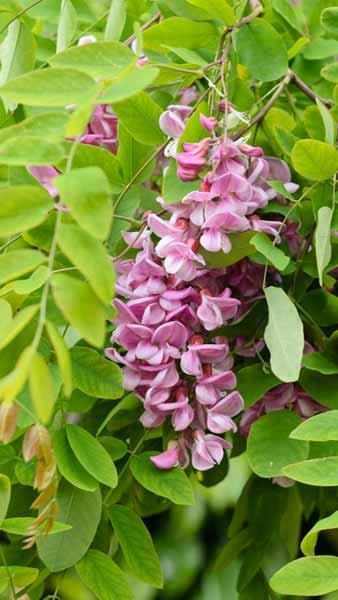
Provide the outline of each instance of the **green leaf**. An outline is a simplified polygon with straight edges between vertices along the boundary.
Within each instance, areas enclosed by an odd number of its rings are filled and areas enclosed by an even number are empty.
[[[163,179],[163,188],[162,193],[165,203],[172,204],[180,203],[183,198],[192,191],[196,191],[196,182],[185,182],[178,178],[177,173],[177,165],[175,160],[171,160],[169,167],[165,173]]]
[[[58,518],[62,523],[70,525],[73,529],[63,532],[56,536],[43,536],[39,538],[37,544],[39,556],[48,569],[54,572],[62,571],[71,567],[81,559],[87,551],[92,542],[98,526],[101,516],[101,505],[102,503],[100,491],[91,492],[87,492],[69,485],[64,480],[59,487],[57,495],[57,502],[59,507]]]
[[[65,317],[79,334],[87,341],[96,347],[101,347],[104,342],[106,313],[104,307],[100,302],[88,284],[80,280],[64,274],[55,274],[52,278],[52,289],[55,302]]]
[[[251,536],[249,531],[250,530],[246,528],[239,532],[224,545],[218,553],[217,557],[213,566],[212,570],[218,571],[222,571],[234,561],[238,556],[251,542]]]
[[[57,33],[56,49],[57,53],[61,52],[71,44],[74,34],[76,30],[77,22],[77,15],[74,7],[71,0],[62,0],[61,5],[61,9],[58,26]]]
[[[237,374],[237,389],[241,394],[245,402],[245,407],[247,408],[255,403],[262,398],[265,393],[280,383],[280,380],[275,377],[271,372],[267,373],[263,370],[261,363],[250,365],[240,369]]]
[[[111,488],[115,488],[118,481],[117,472],[115,466],[106,450],[103,447],[89,432],[79,426],[71,425],[66,425],[66,432],[69,444],[79,462],[92,477]]]
[[[288,66],[288,61],[287,52],[282,39],[275,29],[269,23],[263,19],[259,18],[240,28],[236,35],[235,39],[236,49],[238,53],[240,62],[247,67],[254,78],[263,81],[272,81],[286,74]]]
[[[13,137],[0,145],[0,162],[4,164],[21,166],[32,165],[40,165],[53,164],[59,162],[64,156],[64,150],[62,145],[48,140],[43,137],[31,136],[26,135],[22,138]]]
[[[319,209],[317,216],[318,220],[314,238],[315,238],[316,259],[319,279],[320,285],[323,286],[323,274],[326,267],[330,261],[332,252],[331,249],[331,231],[332,209],[324,206]]]
[[[117,399],[123,395],[122,376],[121,371],[117,365],[111,361],[106,359],[93,349],[84,347],[77,346],[71,350],[71,355],[73,367],[74,385],[84,393],[90,396],[107,399]]]
[[[334,375],[326,375],[306,369],[302,369],[301,376],[299,382],[302,387],[307,391],[309,395],[322,405],[334,409],[338,409],[338,399],[337,394],[338,376]]]
[[[320,532],[332,529],[338,529],[338,510],[329,516],[318,521],[311,529],[306,535],[303,539],[301,543],[301,549],[304,555],[315,555],[315,547],[317,542],[318,536]]]
[[[157,68],[149,67],[144,67],[141,69],[136,67],[133,69],[129,69],[116,78],[112,86],[105,90],[104,94],[100,98],[100,102],[107,103],[117,103],[140,92],[149,86],[159,75],[159,71]]]
[[[129,587],[127,579],[122,570],[114,563],[110,557],[97,550],[89,550],[85,557],[76,565],[77,572],[80,578],[85,584],[95,595],[100,600],[133,600],[133,595]]]
[[[69,351],[63,337],[62,337],[58,331],[54,326],[52,322],[47,321],[45,325],[47,332],[54,349],[62,378],[64,387],[64,392],[67,398],[71,395],[72,391],[72,366]]]
[[[304,421],[291,433],[290,437],[293,439],[297,439],[322,442],[329,441],[338,441],[338,410],[332,410],[327,412],[318,414]]]
[[[4,474],[0,474],[0,526],[3,530],[3,522],[6,516],[8,509],[11,496],[11,482],[9,478]]]
[[[125,25],[127,14],[127,9],[126,0],[111,0],[110,8],[106,24],[104,36],[106,40],[119,40]]]
[[[58,245],[70,261],[75,265],[88,281],[96,295],[106,304],[110,304],[112,298],[114,293],[115,274],[113,265],[102,245],[99,241],[81,229],[76,225],[62,225],[58,234]]]
[[[21,295],[25,295],[29,294],[38,289],[45,284],[48,278],[49,274],[49,270],[47,266],[41,265],[43,266],[38,267],[29,278],[12,282],[10,287],[16,294]]]
[[[55,455],[58,468],[62,476],[74,486],[83,490],[93,492],[98,488],[98,481],[93,477],[87,471],[76,458],[68,441],[65,429],[60,429],[53,434],[53,448]]]
[[[285,198],[287,198],[293,202],[295,202],[295,198],[291,193],[286,190],[285,185],[279,181],[268,180],[267,183],[282,196]],[[278,131],[282,131],[284,130],[280,130]]]
[[[34,582],[37,578],[39,574],[39,570],[35,568],[19,566],[2,566],[0,569],[0,582],[7,581],[11,579],[16,587],[21,588],[29,585]]]
[[[127,564],[132,574],[142,581],[158,588],[163,588],[163,577],[160,562],[149,533],[141,518],[127,506],[116,505],[109,508],[109,516],[116,535],[123,552]]]
[[[300,37],[288,50],[288,59],[289,61],[299,54],[302,49],[310,42],[309,38],[305,37]]]
[[[0,340],[0,351],[9,344],[28,324],[31,321],[38,311],[40,305],[34,304],[36,305],[31,305],[24,308],[19,311],[2,332],[2,336]]]
[[[135,62],[135,57],[131,51],[124,45],[118,42],[104,41],[106,42],[98,42],[70,48],[59,54],[52,57],[49,61],[53,67],[72,69],[76,69],[89,75],[95,78],[102,78],[110,80],[118,76],[122,71]]]
[[[320,112],[322,120],[324,125],[325,131],[325,141],[326,143],[334,145],[336,137],[336,125],[329,111],[325,105],[316,97],[316,103]]]
[[[114,438],[110,436],[102,436],[98,438],[100,442],[109,454],[113,461],[118,460],[127,454],[128,450],[126,443],[121,440],[117,438]]]
[[[33,106],[42,106],[63,107],[69,104],[84,104],[91,100],[98,90],[100,86],[94,80],[85,73],[72,69],[50,68],[46,68],[31,72],[16,78],[8,82],[0,87],[0,96],[10,101],[27,104]]]
[[[116,156],[101,147],[92,146],[88,144],[79,144],[76,149],[72,164],[72,169],[80,169],[86,167],[91,167],[95,166],[100,168],[105,174],[110,184],[110,188],[113,193],[120,192],[123,186],[123,181],[119,162]],[[71,144],[70,142],[65,142],[66,145],[70,151]]]
[[[313,459],[288,465],[284,467],[283,474],[302,483],[317,486],[338,486],[338,456],[329,456],[329,457]]]
[[[311,41],[305,48],[303,53],[304,57],[308,60],[320,60],[328,58],[334,56],[338,53],[338,40],[330,39],[319,38]]]
[[[333,294],[331,294],[325,290],[316,289],[318,290],[312,290],[305,295],[301,302],[302,306],[312,318],[316,321],[319,326],[329,326],[338,323],[338,298]]]
[[[247,232],[244,232],[232,234],[227,234],[231,242],[231,249],[229,253],[224,253],[223,251],[215,252],[210,252],[203,249],[200,252],[205,259],[209,268],[222,268],[236,263],[243,258],[251,255],[255,253],[255,247],[250,243],[253,236],[252,230]]]
[[[5,40],[2,44],[0,53],[1,63],[0,84],[7,82],[34,68],[35,58],[35,40],[33,35],[27,26],[18,19],[9,25],[7,35]]]
[[[27,273],[32,271],[44,262],[45,258],[43,254],[36,250],[32,250],[27,248],[22,248],[24,249],[12,250],[0,256],[0,285],[19,277]]]
[[[269,312],[269,319],[268,324],[265,330],[264,338],[271,355],[271,368],[274,374],[282,381],[288,382],[297,381],[299,376],[300,371],[304,345],[304,337],[303,324],[293,303],[281,288],[273,287],[266,287],[265,291]]]
[[[235,14],[233,8],[229,5],[227,1],[223,0],[209,0],[206,4],[204,0],[188,0],[189,3],[202,9],[206,11],[213,19],[222,20],[225,25],[229,26],[234,24],[236,20]]]
[[[20,185],[7,188],[0,188],[0,236],[10,236],[39,225],[46,217],[48,213],[53,207],[53,202],[47,191],[42,188],[26,185]]]
[[[335,62],[327,65],[322,68],[320,73],[323,78],[329,81],[334,83],[338,83],[338,66],[337,62]]]
[[[320,372],[327,375],[338,374],[338,365],[328,356],[322,353],[318,352],[312,352],[305,355],[303,359],[303,366],[308,369]]]
[[[333,176],[338,167],[338,152],[334,147],[326,143],[316,140],[304,139],[296,142],[291,155],[293,165],[296,171],[308,179],[317,181],[321,181]]]
[[[30,372],[29,381],[30,392],[33,404],[37,415],[42,423],[48,423],[52,415],[56,399],[56,395],[51,374],[48,366],[44,359],[41,355],[36,354],[33,359]]]
[[[61,112],[50,112],[36,115],[23,120],[19,123],[0,129],[0,144],[1,144],[12,138],[16,138],[20,137],[21,139],[27,135],[31,137],[35,136],[41,139],[41,131],[44,131],[44,138],[48,137],[49,140],[58,141],[64,140],[65,132],[65,126],[69,116]]]
[[[1,529],[7,533],[16,535],[25,536],[29,535],[29,531],[35,523],[36,519],[32,517],[17,517],[15,518],[8,518],[3,521],[1,525]],[[66,531],[71,529],[71,526],[60,522],[55,522],[52,528],[47,535],[51,535]]]
[[[183,47],[189,49],[196,49],[207,48],[211,49],[215,48],[218,39],[218,35],[216,27],[206,22],[198,22],[180,17],[170,17],[151,27],[146,30],[143,35],[144,44],[145,48],[149,48],[163,52],[167,51],[164,46]]]
[[[284,411],[275,411],[265,415],[255,422],[251,427],[247,447],[248,459],[250,466],[255,473],[261,477],[274,477],[283,475],[283,467],[297,461],[306,459],[308,455],[309,447],[307,442],[295,440],[288,438],[290,434],[300,422],[300,418],[295,413],[283,410]]]
[[[12,320],[12,308],[9,302],[5,301],[7,300],[0,299],[0,334],[2,338],[3,332],[5,332],[9,330]]]
[[[157,469],[150,459],[151,453],[147,452],[133,457],[130,464],[131,471],[136,480],[145,488],[158,495],[167,498],[176,504],[183,505],[190,505],[194,503],[194,498],[191,484],[185,472],[179,467],[166,471]]]
[[[58,176],[53,182],[60,193],[61,199],[70,209],[72,215],[83,229],[98,239],[103,240],[107,237],[110,227],[112,215],[112,207],[109,182],[103,171],[99,168],[94,166],[73,170],[67,174]]]
[[[320,21],[323,28],[330,34],[337,36],[338,26],[338,7],[333,6],[327,8],[323,10],[320,17]]]
[[[139,142],[148,145],[153,145],[160,144],[164,141],[165,137],[159,126],[159,118],[162,112],[162,108],[145,92],[140,92],[132,97],[114,105],[113,108],[119,119],[130,134]]]
[[[338,558],[333,556],[319,556],[317,557],[307,557],[298,559],[289,563],[272,576],[269,583],[273,590],[282,594],[304,596],[320,596],[324,594],[332,592],[338,589]]]
[[[281,249],[277,248],[267,235],[263,233],[257,233],[251,238],[250,242],[262,255],[266,257],[271,264],[278,270],[282,271],[289,265],[290,259]]]
[[[273,0],[272,5],[274,10],[283,17],[288,24],[294,29],[298,32],[302,34],[303,30],[297,13],[293,5],[286,0]]]

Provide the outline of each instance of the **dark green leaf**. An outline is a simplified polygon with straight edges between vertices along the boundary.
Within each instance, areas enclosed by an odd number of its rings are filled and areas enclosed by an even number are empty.
[[[123,392],[122,381],[122,373],[118,366],[111,361],[106,359],[93,349],[84,347],[76,347],[71,350],[71,355],[73,367],[74,382],[74,386],[90,396],[108,399],[116,399],[122,396]]]

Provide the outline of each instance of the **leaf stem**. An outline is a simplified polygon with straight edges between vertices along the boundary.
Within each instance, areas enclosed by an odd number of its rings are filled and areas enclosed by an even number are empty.
[[[7,24],[0,30],[0,34],[2,34],[16,19],[20,17],[34,7],[42,2],[44,0],[35,0],[35,2],[24,8],[13,16]]]

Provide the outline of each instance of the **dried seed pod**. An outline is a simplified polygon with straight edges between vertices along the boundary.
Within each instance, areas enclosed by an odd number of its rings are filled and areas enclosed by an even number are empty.
[[[19,407],[14,403],[7,403],[3,402],[0,407],[0,441],[6,444],[10,441],[15,432],[19,410]]]

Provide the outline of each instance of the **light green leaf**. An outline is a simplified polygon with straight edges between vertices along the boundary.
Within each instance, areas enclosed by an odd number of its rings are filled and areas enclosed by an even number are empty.
[[[113,362],[106,359],[96,351],[90,348],[82,347],[77,346],[71,350],[71,355],[73,367],[74,385],[76,387],[86,394],[94,397],[108,399],[117,399],[123,395],[122,374],[118,366]]]
[[[99,241],[81,229],[76,225],[62,225],[58,234],[58,245],[70,261],[75,265],[88,281],[96,295],[106,304],[110,304],[112,298],[114,293],[115,274],[113,265],[102,245]]]
[[[0,580],[1,582],[12,579],[13,582],[16,587],[21,588],[29,585],[34,582],[37,578],[39,574],[39,570],[35,568],[19,566],[7,566],[9,567],[2,566],[0,569]]]
[[[0,188],[0,236],[10,236],[39,225],[46,217],[48,213],[53,207],[53,202],[47,191],[42,188],[26,185],[19,185],[6,188]]]
[[[32,250],[28,248],[22,248],[24,249],[13,250],[1,255],[0,258],[0,285],[19,277],[35,269],[45,261],[45,256],[37,250]]]
[[[267,182],[271,188],[272,187],[275,190],[281,195],[285,198],[287,198],[293,202],[296,200],[292,194],[286,190],[285,186],[286,185],[279,181],[269,180]],[[282,131],[284,130],[279,130]]]
[[[80,578],[85,584],[95,595],[100,600],[133,600],[134,597],[129,587],[127,579],[123,572],[112,560],[109,556],[97,550],[89,550],[85,557],[76,565],[77,572]]]
[[[297,31],[302,34],[303,30],[297,13],[293,5],[287,0],[273,0],[272,5],[274,10],[285,19],[285,20],[291,27]]]
[[[302,483],[317,486],[338,486],[338,456],[331,456],[323,458],[313,459],[288,465],[284,467],[283,474]]]
[[[47,321],[45,325],[47,332],[54,349],[62,378],[63,383],[64,387],[64,394],[68,397],[72,394],[72,366],[69,351],[63,337],[60,334],[51,321]]]
[[[315,547],[317,542],[318,536],[320,532],[332,529],[338,529],[338,510],[329,516],[318,521],[311,529],[306,535],[303,539],[301,543],[301,549],[304,555],[315,555]]]
[[[47,136],[50,141],[62,141],[65,136],[65,126],[69,118],[68,114],[61,112],[49,112],[47,113],[38,114],[23,120],[19,123],[0,129],[0,144],[1,144],[12,138],[21,138],[21,140],[26,136],[41,138],[41,132],[44,132],[44,140]]]
[[[96,78],[101,78],[109,80],[117,77],[122,71],[135,62],[136,58],[130,50],[124,45],[118,42],[107,41],[103,42],[98,42],[70,48],[59,54],[52,57],[49,61],[53,67],[76,69]]]
[[[116,156],[101,147],[92,146],[88,144],[79,144],[77,147],[72,164],[73,169],[78,169],[86,167],[91,167],[95,166],[100,168],[105,174],[110,184],[111,191],[115,193],[120,192],[123,186],[123,181],[121,171],[121,167]],[[65,142],[66,146],[70,149],[71,142]]]
[[[1,46],[0,57],[1,61],[0,84],[2,84],[17,77],[30,70],[33,69],[35,60],[35,40],[33,35],[27,26],[18,19],[9,25],[7,35],[5,40]]]
[[[77,22],[77,14],[71,0],[62,0],[61,5],[61,9],[58,26],[57,33],[56,49],[57,53],[61,52],[65,49],[71,44],[74,34],[76,30]]]
[[[303,359],[303,366],[307,368],[327,375],[338,374],[338,365],[328,356],[322,353],[318,352],[312,352],[305,355]]]
[[[2,332],[2,336],[0,340],[0,351],[9,344],[28,324],[31,321],[38,311],[40,305],[36,304],[37,305],[31,305],[24,308],[19,311]]]
[[[219,571],[223,571],[228,565],[232,563],[235,558],[251,543],[251,536],[250,532],[248,528],[241,531],[235,535],[222,547],[218,553],[217,557],[213,566],[211,570]]]
[[[282,39],[275,29],[269,23],[263,19],[259,18],[240,28],[236,35],[235,39],[236,49],[238,53],[240,62],[248,68],[254,78],[263,81],[272,81],[281,77],[287,72],[288,64],[287,52]]]
[[[17,361],[16,361],[14,369],[11,371],[0,380],[0,393],[4,402],[8,402],[9,403],[15,400],[18,395],[21,391],[28,377],[32,361],[35,354],[35,348],[32,346],[27,346],[21,353]]]
[[[109,435],[105,436],[101,436],[98,438],[100,442],[107,451],[112,459],[114,461],[118,460],[127,454],[128,450],[127,444],[121,440],[117,438],[112,437]]]
[[[35,523],[36,519],[32,517],[18,517],[14,518],[8,518],[3,521],[1,525],[1,529],[6,532],[12,534],[16,535],[25,536],[29,535],[29,531]],[[56,534],[71,529],[70,525],[62,523],[56,521],[53,526],[48,535]]]
[[[305,48],[303,53],[304,57],[308,60],[320,60],[328,58],[334,56],[338,53],[338,40],[330,39],[318,38],[311,41]]]
[[[11,482],[7,475],[3,474],[0,474],[0,526],[3,530],[3,520],[5,519],[8,509],[11,496]]]
[[[324,126],[325,130],[325,142],[332,145],[335,143],[336,133],[336,126],[335,122],[332,117],[331,114],[325,105],[316,97],[316,103],[320,112]]]
[[[8,331],[10,327],[12,320],[12,308],[9,302],[5,301],[7,300],[0,299],[0,338],[2,338],[4,332]]]
[[[147,452],[133,457],[130,464],[131,471],[136,480],[145,488],[158,495],[167,498],[176,504],[183,505],[190,505],[194,503],[194,498],[191,484],[186,474],[179,466],[167,471],[160,470],[151,462],[150,457],[152,453]]]
[[[12,282],[10,286],[15,293],[19,295],[25,295],[29,294],[38,289],[45,284],[48,278],[49,274],[49,270],[47,266],[41,265],[43,266],[38,267],[29,278]]]
[[[132,227],[130,220],[133,218],[137,210],[138,210],[141,199],[139,186],[133,185],[127,192],[117,207],[116,214],[118,214],[118,218],[114,215],[113,221],[109,237],[109,242],[111,246],[121,241],[122,233]],[[127,220],[124,220],[123,217],[127,217]]]
[[[321,24],[327,33],[337,36],[338,30],[338,6],[333,6],[327,8],[322,11],[320,18]]]
[[[48,423],[52,414],[56,399],[56,395],[51,374],[48,366],[44,359],[41,355],[36,354],[32,362],[29,379],[30,393],[35,410],[38,417],[42,423]]]
[[[110,227],[112,215],[112,207],[109,182],[103,171],[99,168],[94,166],[80,169],[75,169],[68,173],[57,177],[53,182],[58,190],[62,200],[70,209],[72,215],[83,229],[98,239],[103,240],[107,237]]]
[[[232,234],[227,234],[231,242],[231,249],[229,253],[224,253],[223,251],[215,252],[210,252],[203,249],[199,253],[204,257],[209,268],[222,268],[236,263],[243,258],[251,255],[255,253],[255,247],[250,243],[253,236],[252,230],[247,232],[244,232]]]
[[[109,508],[109,516],[123,553],[128,566],[132,574],[142,581],[158,588],[163,588],[163,577],[160,562],[149,533],[141,518],[127,506],[116,505]]]
[[[140,92],[132,97],[114,105],[113,108],[119,119],[130,134],[139,142],[148,145],[153,145],[160,144],[164,141],[165,137],[159,126],[159,118],[162,112],[162,108],[145,92]]]
[[[54,164],[60,161],[65,155],[62,145],[45,139],[45,137],[31,136],[26,135],[22,138],[14,137],[0,144],[0,162],[4,164],[21,166],[32,165],[39,165]]]
[[[37,545],[40,558],[47,568],[54,572],[62,571],[71,567],[82,558],[87,551],[95,535],[101,516],[101,507],[102,503],[100,491],[91,492],[87,492],[72,486],[62,481],[57,494],[57,502],[59,507],[58,518],[60,522],[70,525],[73,529],[63,532],[56,536],[41,536],[38,540]]]
[[[322,442],[329,441],[338,441],[338,410],[332,410],[327,412],[321,413],[303,421],[289,436],[293,439],[297,439]]]
[[[208,63],[195,51],[184,48],[179,48],[171,46],[166,46],[166,48],[181,58],[184,62],[203,67],[207,66]]]
[[[329,81],[334,83],[338,83],[338,63],[334,62],[327,65],[322,68],[320,73],[323,78]]]
[[[85,73],[72,69],[50,68],[46,68],[31,72],[16,78],[8,82],[0,87],[0,96],[10,101],[27,104],[33,106],[42,106],[63,107],[69,104],[84,104],[90,101],[101,87],[94,80]]]
[[[218,37],[218,33],[216,27],[209,23],[205,22],[199,22],[180,17],[170,17],[151,27],[146,30],[143,35],[144,47],[164,52],[166,46],[182,47],[189,49],[196,49],[207,48],[212,49],[216,47]]]
[[[172,204],[178,203],[188,194],[192,191],[196,191],[197,187],[196,182],[185,182],[178,178],[177,173],[177,165],[175,160],[171,160],[169,167],[165,173],[163,179],[163,188],[162,193],[165,203]]]
[[[127,7],[126,0],[111,0],[110,8],[106,24],[104,36],[106,40],[119,40],[121,36],[126,21],[127,13]]]
[[[305,37],[300,37],[288,50],[288,60],[292,59],[299,54],[299,52],[310,42],[309,38]]]
[[[90,120],[93,110],[94,106],[93,102],[89,102],[89,103],[78,106],[74,109],[69,118],[66,129],[66,137],[70,138],[74,137],[81,136],[85,130],[87,125]]]
[[[64,274],[55,274],[52,278],[52,287],[54,299],[64,316],[81,336],[92,345],[99,347],[103,345],[105,334],[105,327],[106,313],[104,307],[101,303],[88,284],[80,280]]]
[[[304,596],[320,596],[323,594],[329,593],[338,589],[338,558],[333,556],[319,556],[317,557],[307,557],[298,559],[287,564],[274,574],[269,583],[273,590],[281,594]]]
[[[264,334],[264,338],[271,355],[271,368],[273,372],[281,381],[288,382],[297,381],[299,376],[300,371],[304,345],[304,337],[303,324],[293,303],[281,288],[273,287],[266,287],[265,291],[269,312],[269,320]]]
[[[280,383],[280,380],[275,377],[271,372],[267,373],[263,370],[261,363],[250,365],[240,369],[237,374],[237,385],[236,387],[241,394],[244,400],[246,408],[247,408],[262,398],[265,393]]]
[[[331,247],[331,231],[332,209],[324,206],[318,210],[317,219],[317,225],[314,238],[315,242],[316,259],[319,279],[320,285],[323,286],[323,274],[326,267],[330,261],[332,252]]]
[[[116,103],[134,95],[148,87],[157,77],[159,73],[158,68],[148,67],[144,67],[141,69],[136,67],[133,69],[128,69],[115,79],[113,85],[104,91],[103,95],[100,98],[100,102],[109,103]]]
[[[213,19],[222,20],[225,25],[229,26],[234,24],[236,19],[234,11],[227,1],[223,0],[208,0],[207,4],[204,0],[188,0],[189,3],[202,9],[206,11]]]
[[[55,455],[58,468],[62,476],[74,486],[83,490],[93,492],[98,488],[98,481],[88,473],[75,456],[68,441],[65,429],[60,429],[53,434],[53,448]]]
[[[280,271],[282,271],[289,265],[290,259],[281,249],[277,248],[266,234],[262,233],[257,233],[250,239],[250,244],[254,245],[257,250],[266,257],[273,266]]]
[[[265,415],[256,421],[251,427],[247,447],[248,459],[250,466],[255,473],[261,477],[274,477],[283,475],[283,467],[297,461],[306,459],[308,455],[309,447],[307,442],[290,439],[289,435],[300,422],[300,418],[295,413],[287,411],[275,411]]]
[[[79,426],[71,425],[66,425],[66,432],[69,444],[79,462],[89,474],[100,482],[111,488],[115,488],[117,484],[118,480],[117,472],[114,464],[106,450],[103,447],[89,432]]]

